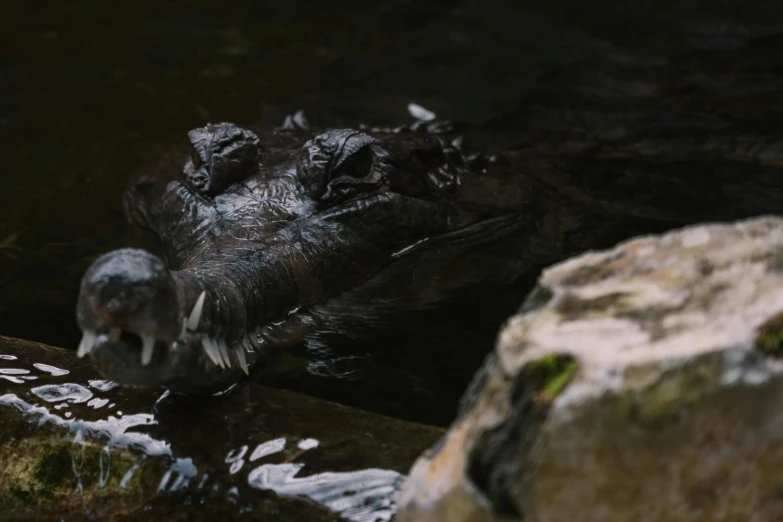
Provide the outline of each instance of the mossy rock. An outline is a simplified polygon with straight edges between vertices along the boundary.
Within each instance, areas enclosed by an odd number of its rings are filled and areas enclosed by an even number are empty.
[[[780,486],[783,482],[783,405],[778,399],[783,393],[783,276],[779,260],[783,245],[783,218],[760,218],[732,224],[694,226],[662,235],[630,240],[609,251],[591,252],[544,270],[536,290],[549,298],[534,307],[525,307],[507,323],[481,377],[482,389],[473,391],[465,411],[437,448],[417,461],[401,494],[398,522],[496,522],[512,520],[603,522],[663,522],[781,520]]]

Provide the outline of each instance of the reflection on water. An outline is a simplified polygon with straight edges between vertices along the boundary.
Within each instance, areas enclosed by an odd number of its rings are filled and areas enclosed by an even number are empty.
[[[251,455],[249,460],[252,462],[269,455],[283,451],[286,443],[286,438],[278,438],[258,445]]]
[[[126,448],[137,451],[142,455],[152,456],[171,455],[171,451],[167,442],[157,440],[144,433],[134,432],[128,432],[130,428],[152,424],[156,422],[151,414],[142,414],[124,415],[118,418],[110,415],[105,419],[94,421],[86,421],[78,419],[67,419],[49,411],[46,407],[34,405],[20,398],[15,394],[6,394],[0,397],[0,405],[14,407],[36,422],[40,426],[48,423],[65,428],[73,435],[73,442],[81,444],[91,441],[103,441],[106,448]],[[66,386],[62,393],[66,395],[71,386]]]
[[[108,391],[118,386],[118,384],[111,381],[103,380],[89,380],[88,385],[93,388],[100,391]]]
[[[45,364],[41,363],[34,363],[33,366],[38,369],[42,371],[50,373],[53,376],[60,376],[65,375],[69,373],[69,371]]]
[[[52,428],[62,429],[76,450],[70,453],[74,492],[83,495],[101,488],[129,489],[136,476],[152,461],[160,463],[157,481],[149,496],[153,498],[169,495],[184,495],[184,500],[171,500],[184,504],[202,504],[210,499],[231,503],[239,513],[252,511],[252,497],[262,494],[257,490],[274,492],[280,496],[315,502],[348,520],[359,522],[388,521],[394,513],[396,496],[405,476],[395,471],[379,469],[335,472],[320,472],[301,477],[307,470],[308,453],[321,447],[321,441],[311,437],[278,437],[258,443],[250,435],[244,440],[207,439],[209,445],[186,446],[185,442],[171,440],[156,433],[161,419],[156,414],[139,411],[126,395],[127,390],[109,381],[84,379],[85,385],[60,380],[67,376],[71,379],[79,373],[37,362],[29,365],[7,355],[1,359],[13,362],[15,368],[0,368],[0,375],[7,377],[25,376],[44,379],[45,384],[26,388],[24,380],[15,381],[9,393],[0,396],[0,406],[15,408],[39,429]],[[135,460],[120,470],[116,450],[129,451]],[[172,397],[167,393],[157,399],[148,401],[149,410],[154,411]],[[218,467],[212,465],[216,452],[230,447]],[[193,426],[177,426],[179,432],[199,429],[199,419],[194,419]],[[97,479],[91,483],[84,478],[96,467]],[[109,479],[113,471],[121,477],[114,487]],[[86,453],[85,448],[97,446],[100,453]],[[231,396],[220,400],[232,401]]]
[[[226,463],[230,465],[229,473],[233,475],[241,470],[245,462],[243,458],[247,451],[248,447],[247,445],[242,445],[239,449],[230,451],[225,460]]]
[[[192,479],[197,476],[198,471],[191,458],[178,458],[171,465],[162,478],[158,487],[158,493],[167,492],[176,492],[188,488]]]
[[[12,368],[0,368],[0,374],[9,375],[29,374],[29,370],[20,369]]]
[[[390,470],[370,469],[353,472],[339,473],[326,472],[301,478],[295,478],[305,465],[300,463],[286,463],[284,464],[264,464],[252,470],[248,476],[249,485],[259,489],[270,489],[281,495],[294,496],[305,496],[340,514],[343,518],[357,522],[390,520],[395,511],[397,493],[404,480],[404,475]]]
[[[25,382],[25,380],[35,380],[36,376],[29,376],[29,370],[14,368],[0,368],[0,379],[8,381],[17,384],[21,384]],[[0,359],[5,360],[16,360],[17,358],[12,355],[0,355]]]
[[[31,389],[30,391],[45,401],[54,403],[55,402],[66,401],[72,403],[79,403],[86,402],[93,397],[93,393],[86,388],[80,385],[72,383],[63,383],[65,384],[40,386]]]
[[[312,449],[318,446],[319,442],[317,440],[313,439],[305,439],[300,441],[297,445],[298,449],[305,450]]]

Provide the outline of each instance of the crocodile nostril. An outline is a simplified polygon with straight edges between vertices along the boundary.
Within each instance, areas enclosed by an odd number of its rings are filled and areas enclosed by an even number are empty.
[[[105,308],[108,313],[113,315],[121,312],[123,308],[123,302],[116,298],[112,298],[105,304]]]
[[[108,296],[104,296],[102,300],[99,298],[96,304],[96,311],[100,313],[105,319],[111,322],[117,321],[139,312],[144,308],[144,303],[140,300],[142,296],[136,295],[133,292],[123,291],[119,293],[115,292],[110,292],[115,295]]]

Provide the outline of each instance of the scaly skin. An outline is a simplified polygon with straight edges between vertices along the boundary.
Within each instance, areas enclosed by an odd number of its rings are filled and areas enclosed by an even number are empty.
[[[121,249],[104,255],[84,274],[76,316],[85,335],[79,354],[89,353],[97,369],[106,377],[133,386],[160,386],[183,392],[220,389],[234,382],[270,350],[294,344],[323,329],[359,334],[398,311],[431,306],[453,289],[488,278],[508,260],[487,263],[479,269],[468,267],[450,281],[440,278],[438,271],[450,264],[456,272],[465,253],[528,226],[531,220],[518,211],[531,197],[518,191],[486,202],[459,199],[464,177],[471,185],[490,175],[505,183],[503,168],[486,175],[492,162],[480,157],[468,157],[434,126],[370,132],[340,129],[320,133],[296,128],[258,134],[225,122],[189,132],[194,151],[181,172],[165,171],[144,176],[124,196],[129,221],[158,240],[157,254],[138,249]],[[366,299],[371,311],[364,325],[351,325],[345,312]]]

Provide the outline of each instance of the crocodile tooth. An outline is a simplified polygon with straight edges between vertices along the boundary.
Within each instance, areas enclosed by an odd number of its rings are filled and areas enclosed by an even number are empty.
[[[122,331],[120,328],[110,328],[108,335],[108,339],[112,342],[116,342],[120,339]]]
[[[268,333],[268,326],[262,327],[259,325],[257,328],[256,333],[256,337],[257,341],[260,345],[262,343],[266,340],[265,336],[265,333]]]
[[[198,327],[202,313],[206,294],[206,292],[202,291],[197,300],[187,320],[187,328],[192,331],[196,331]]]
[[[155,341],[155,337],[150,335],[146,335],[142,334],[140,336],[142,340],[142,344],[141,363],[145,366],[149,364],[152,358],[154,349]]]
[[[89,330],[85,330],[77,351],[77,357],[81,358],[85,355],[89,353],[92,349],[95,343],[96,337],[96,332]]]
[[[234,350],[237,360],[241,368],[247,376],[249,374],[249,370],[243,346],[237,346]]]
[[[254,332],[248,335],[248,338],[251,345],[254,349],[258,349],[260,345],[259,340],[258,342],[258,337],[260,334],[260,325]]]
[[[218,365],[222,368],[226,367],[222,356],[220,352],[218,341],[214,338],[208,337],[208,341],[210,345],[210,350],[213,355],[216,359]]]
[[[187,328],[187,318],[184,318],[182,322],[181,330],[178,338],[184,340]]]
[[[244,350],[251,351],[252,349],[251,343],[249,334],[247,335],[242,338],[241,346]]]
[[[223,339],[219,339],[218,344],[222,358],[228,368],[232,367],[231,366],[230,355],[229,357],[227,342]]]
[[[223,367],[222,360],[217,346],[213,340],[206,336],[202,336],[202,344],[205,352],[209,358],[214,364],[218,366]]]

